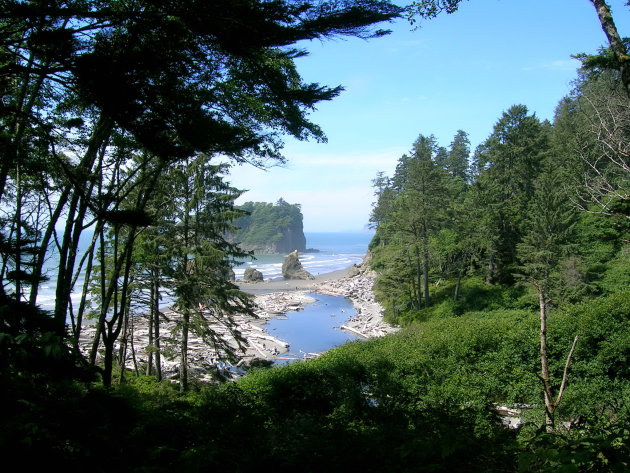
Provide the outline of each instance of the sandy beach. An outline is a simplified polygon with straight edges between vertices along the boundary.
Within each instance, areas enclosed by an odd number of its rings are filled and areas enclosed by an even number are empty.
[[[319,275],[315,276],[314,280],[268,280],[254,283],[250,282],[235,281],[242,291],[251,294],[258,294],[270,292],[315,291],[321,285],[326,282],[338,280],[347,276],[351,267],[345,269]]]
[[[316,299],[308,294],[317,293],[347,297],[352,303],[357,312],[340,328],[364,339],[383,336],[398,329],[385,323],[382,316],[382,307],[374,299],[372,290],[375,274],[367,269],[365,263],[360,266],[354,266],[341,270],[319,275],[314,280],[282,280],[253,283],[237,282],[241,290],[254,296],[257,318],[238,316],[233,317],[235,327],[247,341],[247,346],[241,349],[228,326],[218,318],[213,319],[211,329],[222,336],[235,349],[239,360],[233,364],[225,361],[225,353],[218,348],[210,346],[200,338],[191,333],[189,337],[189,372],[198,378],[209,381],[217,374],[230,378],[238,377],[243,371],[239,369],[259,360],[273,361],[288,351],[289,345],[286,341],[276,338],[264,331],[265,321],[287,312],[298,311]],[[165,312],[161,328],[162,369],[165,378],[176,379],[179,365],[177,322],[180,316],[174,311]],[[130,352],[125,365],[132,370],[136,363],[141,364],[148,362],[149,344],[147,317],[143,316],[134,317],[133,342],[135,349],[135,362]],[[86,325],[81,336],[81,348],[87,352],[94,336],[95,326]],[[213,317],[208,312],[208,319]]]

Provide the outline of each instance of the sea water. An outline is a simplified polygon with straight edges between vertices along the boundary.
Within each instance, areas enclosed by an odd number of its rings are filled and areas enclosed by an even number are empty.
[[[347,268],[352,265],[361,263],[373,234],[366,232],[338,233],[306,232],[306,248],[318,251],[312,252],[299,253],[299,259],[305,270],[315,276]],[[237,280],[242,280],[245,269],[251,267],[258,270],[262,273],[265,280],[282,280],[282,264],[286,255],[256,255],[254,259],[244,261],[234,269]]]
[[[41,283],[38,289],[37,304],[41,309],[48,311],[53,311],[55,306],[56,292],[56,281],[59,264],[59,255],[56,250],[48,252],[46,259],[42,268],[42,274],[49,279]],[[92,241],[93,235],[93,231],[83,231],[79,240],[75,265],[78,266],[81,260],[84,256]],[[73,307],[76,309],[79,305],[82,296],[81,294],[84,284],[84,272],[78,272],[77,279],[70,297]],[[24,297],[28,298],[28,288]]]
[[[281,319],[271,321],[266,327],[270,334],[287,341],[290,345],[291,353],[298,356],[304,353],[317,353],[341,344],[355,337],[337,328],[356,312],[348,300],[342,297],[326,296],[319,294],[312,294],[316,302],[305,306],[305,310],[297,313],[289,313]],[[308,248],[317,249],[317,252],[298,254],[303,267],[313,275],[323,274],[347,268],[352,265],[361,263],[373,234],[365,232],[345,233],[322,233],[310,232],[305,234]],[[254,260],[246,261],[235,269],[237,279],[242,279],[245,268],[251,266],[261,271],[266,279],[282,279],[281,268],[285,255],[260,255]],[[58,256],[52,253],[46,264],[45,269],[51,279],[41,285],[38,294],[38,305],[45,310],[54,311],[55,295],[55,280],[58,263]],[[77,262],[88,248],[92,238],[92,232],[84,232],[80,240]],[[78,307],[84,278],[80,274],[71,297],[73,308]],[[166,295],[162,302],[166,306],[173,301]]]
[[[303,310],[286,314],[268,321],[264,328],[271,335],[289,343],[289,352],[281,357],[300,359],[306,354],[319,353],[340,345],[357,337],[352,334],[339,329],[356,311],[349,300],[343,297],[311,293],[316,302],[304,306]],[[309,253],[301,253],[299,257],[305,269],[314,275],[323,274],[347,268],[353,264],[361,263],[372,237],[371,233],[306,233],[307,247],[320,251]],[[285,255],[260,255],[257,259],[245,262],[239,267],[235,268],[237,279],[241,279],[245,268],[251,266],[261,271],[266,279],[282,279],[281,268]],[[51,279],[39,288],[38,303],[44,310],[53,310],[55,298],[55,280],[58,259],[53,253],[47,262],[46,267]],[[81,236],[79,248],[79,259],[87,249],[92,236],[90,231]],[[71,297],[75,308],[78,306],[83,279],[80,275]],[[281,359],[276,362],[283,365],[291,360]],[[168,301],[162,301],[167,305]]]

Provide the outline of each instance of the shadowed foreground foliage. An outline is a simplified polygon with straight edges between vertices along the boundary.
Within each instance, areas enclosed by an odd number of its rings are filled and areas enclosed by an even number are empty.
[[[7,325],[8,316],[20,307],[3,307],[2,366],[2,454],[29,469],[40,465],[61,464],[71,471],[214,471],[222,468],[231,471],[325,471],[559,471],[626,471],[629,466],[630,376],[627,360],[630,353],[630,294],[626,291],[575,306],[553,316],[551,371],[562,370],[564,351],[576,329],[582,338],[571,372],[572,381],[557,415],[564,428],[553,435],[542,433],[542,394],[537,376],[536,319],[530,310],[502,309],[431,320],[406,328],[398,334],[374,341],[350,343],[310,362],[253,372],[238,382],[203,387],[182,396],[173,385],[148,378],[130,378],[128,384],[105,390],[90,382],[90,374],[76,364],[62,345],[53,345],[46,333],[23,325]],[[524,411],[524,424],[519,431],[505,430],[495,412],[494,404],[526,404],[534,407]]]

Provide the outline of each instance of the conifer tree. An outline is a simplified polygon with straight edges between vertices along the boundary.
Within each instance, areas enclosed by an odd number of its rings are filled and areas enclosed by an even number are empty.
[[[182,165],[173,167],[167,177],[173,202],[172,213],[167,216],[169,239],[167,250],[170,256],[171,270],[169,274],[176,307],[181,316],[178,330],[180,334],[180,390],[185,391],[188,385],[188,339],[191,332],[199,336],[217,351],[219,356],[234,360],[234,349],[244,349],[244,340],[238,331],[232,317],[236,313],[253,315],[252,306],[248,296],[240,291],[229,279],[228,274],[236,259],[249,256],[226,238],[228,233],[236,229],[230,223],[244,214],[234,207],[234,201],[241,193],[224,182],[222,176],[226,172],[223,165],[210,165],[206,156],[200,155],[196,159],[188,160]],[[211,322],[217,322],[224,327],[228,335],[224,337],[210,328]]]
[[[540,317],[540,340],[541,378],[545,402],[546,426],[548,433],[554,430],[554,414],[561,401],[567,381],[568,370],[578,339],[576,335],[567,359],[560,386],[556,388],[552,383],[548,361],[547,324],[551,302],[550,297],[554,274],[560,260],[565,254],[574,223],[575,215],[557,177],[551,169],[546,169],[535,183],[535,192],[530,203],[525,224],[526,231],[522,240],[518,245],[518,254],[522,270],[528,281],[535,287],[538,294]]]
[[[446,161],[446,169],[448,170],[452,177],[458,177],[468,182],[469,177],[469,166],[470,142],[467,133],[462,130],[458,130],[451,144]]]
[[[120,209],[131,188],[139,186],[146,190],[133,206],[134,216],[141,215],[150,196],[152,179],[170,165],[203,153],[261,165],[284,160],[281,151],[284,133],[298,138],[324,140],[324,133],[306,116],[316,103],[336,97],[342,88],[303,83],[293,60],[306,53],[296,45],[300,40],[344,36],[371,38],[387,34],[373,25],[396,18],[402,9],[387,1],[309,2],[244,0],[152,2],[141,0],[101,2],[68,1],[63,3],[3,1],[0,22],[4,40],[0,48],[0,75],[3,87],[2,140],[0,171],[0,208],[7,211],[7,222],[14,222],[12,232],[3,224],[0,282],[3,297],[15,297],[15,284],[20,294],[28,276],[33,284],[29,304],[36,305],[42,266],[50,248],[56,245],[60,262],[55,279],[57,293],[54,317],[59,337],[64,335],[70,307],[70,296],[82,266],[76,254],[82,231],[95,224],[97,235],[115,224],[124,230],[126,257],[117,259],[110,281],[124,280],[138,224],[133,218],[125,218]],[[44,202],[45,213],[33,229],[36,240],[32,277],[23,273],[25,266],[25,173],[33,176],[32,202]],[[123,167],[140,153],[150,157],[132,171]],[[123,180],[111,179],[117,164],[130,173]],[[113,283],[102,293],[105,306],[115,293]],[[13,189],[19,189],[21,197],[15,207]],[[101,315],[105,317],[110,308],[104,307]]]
[[[405,238],[409,253],[409,263],[415,270],[414,284],[418,295],[423,294],[425,307],[430,304],[429,287],[430,251],[430,237],[440,229],[445,217],[444,210],[448,202],[448,187],[446,181],[446,171],[435,164],[437,145],[435,137],[420,135],[413,146],[411,154],[400,158],[393,181],[398,188],[396,197],[392,204],[391,223]],[[417,303],[420,305],[420,296]]]
[[[484,218],[487,229],[486,234],[494,234],[493,241],[487,252],[488,268],[488,281],[492,282],[510,280],[513,267],[516,262],[515,249],[521,237],[522,219],[526,212],[528,203],[533,194],[533,183],[540,172],[543,160],[549,149],[549,130],[533,115],[529,115],[526,106],[516,105],[505,111],[494,126],[493,132],[476,153],[477,166],[481,171],[476,180],[478,190],[476,194],[479,199],[478,207],[488,211]]]

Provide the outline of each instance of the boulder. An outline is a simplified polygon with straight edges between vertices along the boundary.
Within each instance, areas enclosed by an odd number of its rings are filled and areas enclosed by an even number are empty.
[[[351,278],[358,276],[361,274],[361,266],[355,264],[350,267],[346,276],[346,277]]]
[[[262,282],[264,279],[262,272],[261,272],[254,268],[250,267],[249,267],[245,269],[243,278],[244,282]]]
[[[283,263],[282,268],[282,272],[284,279],[290,280],[291,279],[305,280],[310,279],[315,279],[315,277],[313,276],[304,269],[301,264],[298,257],[298,252],[299,251],[295,250],[286,257]]]

